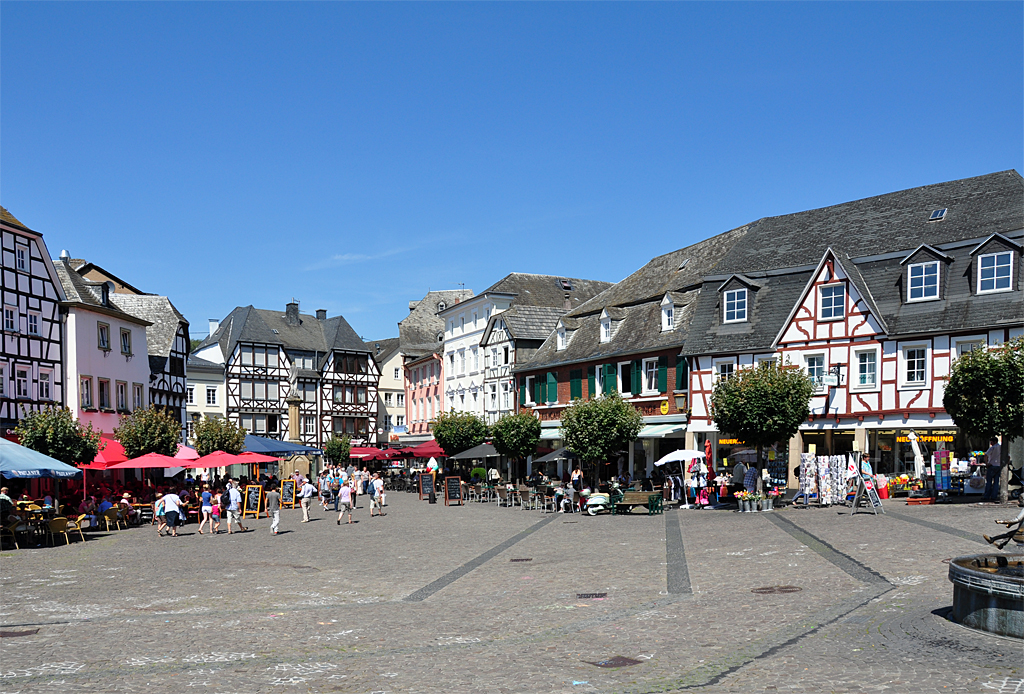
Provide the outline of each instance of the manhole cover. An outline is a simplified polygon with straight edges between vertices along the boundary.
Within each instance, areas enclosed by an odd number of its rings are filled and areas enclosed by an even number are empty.
[[[606,598],[608,593],[583,593],[581,594],[577,594],[577,599],[593,599]]]
[[[771,594],[778,594],[793,593],[801,591],[802,588],[794,586],[770,586],[768,587],[760,587],[751,590],[751,593],[764,595]]]
[[[620,656],[616,656],[605,660],[595,662],[589,661],[583,661],[596,666],[604,668],[615,668],[632,666],[641,663],[642,661]]]
[[[520,562],[528,562],[532,561],[532,558],[513,558],[509,561],[513,563]]]
[[[31,629],[33,630],[15,631],[0,631],[0,638],[8,638],[28,636],[34,635],[38,633],[39,629]]]

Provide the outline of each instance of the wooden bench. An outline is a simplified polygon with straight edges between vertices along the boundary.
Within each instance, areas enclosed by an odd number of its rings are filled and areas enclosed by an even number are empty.
[[[620,513],[630,513],[635,507],[640,506],[647,508],[648,515],[663,514],[663,495],[659,492],[635,491],[626,491],[622,493],[621,497],[613,498],[611,506],[612,515],[617,515]]]

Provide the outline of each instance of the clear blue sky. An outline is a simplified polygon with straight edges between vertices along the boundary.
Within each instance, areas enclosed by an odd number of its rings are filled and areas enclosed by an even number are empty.
[[[931,183],[1024,166],[1024,3],[600,3],[385,3],[2,3],[0,16],[0,202],[27,225],[43,233],[53,257],[63,248],[103,266],[146,291],[168,295],[192,323],[193,336],[205,336],[207,317],[222,317],[237,304],[277,309],[296,296],[305,312],[341,313],[368,340],[393,336],[409,302],[431,289],[485,288],[512,270],[618,281],[653,257],[766,215],[783,214]]]

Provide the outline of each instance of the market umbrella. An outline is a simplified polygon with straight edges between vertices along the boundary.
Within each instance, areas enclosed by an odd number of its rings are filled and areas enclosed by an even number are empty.
[[[223,451],[215,451],[191,461],[179,461],[179,464],[185,467],[199,467],[210,468],[225,467],[234,464],[238,464],[243,462],[238,455],[227,453]]]
[[[452,456],[452,459],[461,460],[467,460],[496,457],[501,457],[492,444],[484,443]]]
[[[655,462],[655,466],[660,466],[670,462],[681,461],[686,462],[698,458],[706,458],[705,453],[694,450],[677,450],[671,452]]]
[[[537,458],[532,462],[537,463],[545,463],[560,460],[575,459],[575,454],[566,447],[562,447],[541,457]]]
[[[7,478],[75,478],[84,474],[81,470],[73,466],[68,465],[42,453],[32,450],[8,440],[0,438],[0,475]]]
[[[195,449],[178,443],[178,451],[173,457],[180,460],[196,460],[200,457]]]
[[[100,449],[91,463],[83,466],[89,469],[105,469],[110,466],[126,461],[128,458],[121,443],[111,436],[107,434],[101,434]]]
[[[279,461],[279,458],[272,456],[247,451],[238,455],[239,461],[246,464],[263,463],[275,462]]]
[[[182,463],[187,461],[179,460],[173,457],[155,453],[149,453],[142,456],[119,463],[106,469],[127,469],[150,468],[166,468],[183,467]]]
[[[380,449],[369,447],[350,447],[350,458],[357,458],[361,460],[376,460],[381,459],[382,453]]]
[[[428,458],[431,457],[447,457],[444,451],[436,441],[432,439],[416,446],[411,449],[412,455],[416,457]]]
[[[316,448],[290,442],[247,434],[244,441],[244,447],[246,451],[266,454],[271,455],[278,455],[285,456],[304,453],[308,453],[316,455],[322,454],[321,450]]]

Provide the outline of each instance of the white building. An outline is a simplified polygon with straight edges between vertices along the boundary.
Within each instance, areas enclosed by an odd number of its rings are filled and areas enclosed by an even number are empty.
[[[499,356],[483,349],[482,338],[493,317],[513,307],[558,307],[565,311],[571,310],[609,287],[610,283],[544,275],[512,273],[478,295],[446,308],[437,314],[444,320],[444,409],[473,413],[485,419],[490,410],[493,420],[501,409],[499,404],[489,410],[489,401],[485,395],[485,380],[490,362]],[[507,358],[503,344],[500,352],[501,366],[511,366],[503,361],[514,354],[514,348]],[[512,387],[510,368],[502,376]],[[502,387],[497,374],[493,374],[495,389]],[[504,411],[515,411],[513,406]]]
[[[118,306],[113,282],[97,282],[85,279],[71,267],[69,255],[62,251],[61,259],[54,264],[66,298],[66,369],[67,375],[66,404],[84,425],[92,424],[95,430],[110,434],[119,424],[120,416],[148,406],[148,386],[150,375],[146,329],[151,323],[127,313]]]
[[[380,374],[378,389],[378,398],[377,443],[382,446],[399,445],[399,436],[394,430],[396,426],[405,426],[405,417],[403,356],[399,347],[399,338],[390,338],[385,340],[367,341],[367,346],[373,350],[373,358],[377,364]]]

